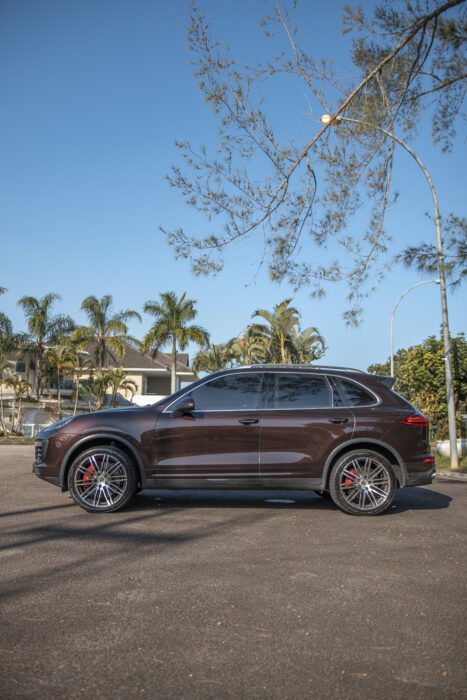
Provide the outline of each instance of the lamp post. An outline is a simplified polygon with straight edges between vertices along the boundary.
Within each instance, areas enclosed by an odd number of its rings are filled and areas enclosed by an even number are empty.
[[[439,279],[435,279],[433,280],[429,280],[417,283],[406,290],[399,298],[395,305],[391,316],[390,333],[390,367],[391,377],[394,377],[394,319],[395,313],[400,302],[405,295],[412,290],[419,286],[431,283],[441,284]]]
[[[458,464],[456,426],[454,391],[452,367],[452,359],[448,317],[444,256],[438,200],[436,190],[429,174],[422,161],[406,143],[384,128],[368,124],[364,121],[340,116],[334,117],[326,114],[321,117],[321,123],[336,127],[344,121],[364,126],[377,131],[394,140],[408,152],[420,167],[429,185],[432,195],[434,205],[435,221],[437,240],[437,247],[438,269],[441,299],[443,339],[445,358],[445,366],[447,398],[451,466],[451,470],[458,470]]]

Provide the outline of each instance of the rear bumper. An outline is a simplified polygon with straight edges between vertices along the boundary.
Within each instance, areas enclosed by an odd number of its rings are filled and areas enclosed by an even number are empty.
[[[431,484],[436,473],[436,469],[433,465],[428,471],[422,472],[408,472],[406,486],[415,486],[426,485]]]

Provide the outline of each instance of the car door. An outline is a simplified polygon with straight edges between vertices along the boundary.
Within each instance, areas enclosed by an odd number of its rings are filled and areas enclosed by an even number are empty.
[[[352,437],[354,422],[353,414],[349,409],[339,406],[334,397],[335,390],[333,384],[323,375],[297,371],[295,372],[273,372],[268,374],[267,396],[261,429],[260,452],[260,469],[261,485],[270,488],[310,488],[320,485],[325,462],[331,451],[340,443]]]
[[[157,420],[155,434],[155,477],[160,487],[181,488],[247,488],[259,485],[259,437],[265,397],[263,385],[263,372],[232,372],[207,381],[188,393],[194,401],[194,410],[180,416],[173,412],[177,405],[168,406]]]

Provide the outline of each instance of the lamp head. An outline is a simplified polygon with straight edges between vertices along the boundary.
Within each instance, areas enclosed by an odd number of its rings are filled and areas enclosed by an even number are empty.
[[[331,115],[326,114],[321,117],[320,121],[325,125],[337,126],[342,123],[343,117],[339,115],[337,116],[333,119]]]

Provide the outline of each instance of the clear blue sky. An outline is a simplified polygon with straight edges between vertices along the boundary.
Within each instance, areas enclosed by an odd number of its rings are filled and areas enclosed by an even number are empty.
[[[184,0],[163,3],[152,0],[3,0],[0,13],[0,284],[10,290],[0,298],[0,306],[19,330],[26,327],[16,301],[23,295],[41,296],[53,290],[64,298],[55,311],[70,313],[77,322],[86,322],[79,305],[85,296],[112,293],[116,308],[136,308],[164,291],[175,290],[198,300],[198,321],[210,331],[213,342],[221,342],[242,331],[255,307],[269,308],[290,295],[302,313],[303,326],[316,325],[330,346],[324,361],[366,368],[369,363],[384,361],[389,353],[389,320],[395,300],[408,287],[424,278],[403,269],[388,270],[385,281],[366,303],[364,321],[360,328],[346,328],[342,319],[346,288],[334,288],[323,302],[311,299],[306,288],[295,295],[289,287],[272,283],[265,269],[254,279],[255,267],[247,259],[254,247],[234,248],[223,273],[215,279],[194,278],[185,261],[176,261],[157,227],[204,226],[163,179],[177,156],[173,143],[175,139],[212,145],[216,122],[199,94],[191,72],[186,37],[190,9]],[[423,213],[433,211],[429,189],[415,163],[401,151],[393,179],[401,198],[386,221],[396,249],[410,242],[435,241],[434,225]],[[257,25],[268,4],[260,0],[200,0],[217,36],[230,44],[240,60],[252,61],[262,56],[265,46]],[[465,137],[461,133],[450,156],[432,147],[428,120],[413,146],[430,171],[438,191],[442,211],[465,215]],[[340,1],[322,3],[301,3],[301,42],[315,57],[335,55],[337,64],[345,62],[346,41],[340,34]],[[396,348],[412,345],[439,331],[441,320],[438,286],[429,284],[409,294],[399,306],[395,332]],[[294,104],[283,103],[283,128],[318,128],[308,121],[306,95],[298,93]],[[451,332],[466,330],[466,287],[448,296]],[[140,338],[151,322],[147,316],[141,325],[133,324],[130,330]]]

